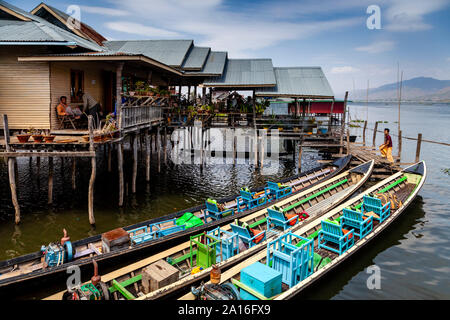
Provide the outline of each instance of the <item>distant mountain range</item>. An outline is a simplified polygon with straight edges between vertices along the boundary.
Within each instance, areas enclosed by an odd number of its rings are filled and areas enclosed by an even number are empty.
[[[404,80],[402,84],[402,101],[427,102],[450,102],[450,80],[440,80],[428,77],[418,77],[408,80]],[[369,88],[369,101],[398,101],[397,90],[398,83],[391,83],[375,88]],[[367,90],[357,90],[354,92],[349,92],[350,96],[349,99],[356,101],[366,101]]]

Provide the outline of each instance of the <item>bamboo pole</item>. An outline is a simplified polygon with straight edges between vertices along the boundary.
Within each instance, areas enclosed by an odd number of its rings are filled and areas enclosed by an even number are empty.
[[[417,141],[416,154],[415,161],[418,162],[420,158],[421,147],[422,137],[422,133],[419,133],[418,136]]]
[[[397,162],[401,162],[400,159],[401,159],[402,147],[402,132],[403,131],[399,130],[398,141],[398,157]]]
[[[7,159],[8,167],[8,173],[11,192],[11,197],[12,201],[15,211],[15,223],[19,225],[21,217],[20,214],[20,208],[17,196],[17,190],[15,172],[14,170],[16,159],[11,157]],[[5,113],[3,116],[4,134],[5,142],[5,146],[7,153],[12,151],[10,144],[10,136],[8,122],[8,118]]]
[[[88,200],[88,207],[89,221],[91,225],[95,225],[94,210],[94,190],[96,175],[96,156],[94,155],[91,159],[91,175],[89,183]],[[89,139],[89,151],[95,152],[94,142],[93,125],[93,118],[90,114],[88,117]]]
[[[256,107],[255,94],[255,90],[253,90],[252,102],[253,116],[253,124],[255,133],[254,140],[254,156],[255,168],[258,168],[258,135],[256,123]]]

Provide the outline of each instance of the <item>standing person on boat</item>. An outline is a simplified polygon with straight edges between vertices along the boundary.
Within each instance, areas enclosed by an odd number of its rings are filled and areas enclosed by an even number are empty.
[[[390,130],[387,128],[385,128],[384,131],[384,144],[383,144],[379,147],[381,154],[382,157],[387,159],[390,163],[393,163],[394,161],[392,155],[392,140],[390,134],[389,135]]]

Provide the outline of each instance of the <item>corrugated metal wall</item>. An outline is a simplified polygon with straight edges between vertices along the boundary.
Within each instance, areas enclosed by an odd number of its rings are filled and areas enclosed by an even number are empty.
[[[16,60],[20,54],[17,49],[9,48],[2,48],[0,55],[0,114],[7,114],[10,129],[26,129],[31,126],[35,128],[46,129],[50,128],[49,114],[50,96],[49,67],[49,63],[21,63]],[[3,127],[3,121],[0,121],[0,127]]]

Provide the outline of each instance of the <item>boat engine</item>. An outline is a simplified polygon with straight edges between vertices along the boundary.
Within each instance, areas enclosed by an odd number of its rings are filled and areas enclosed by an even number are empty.
[[[66,229],[63,229],[64,236],[61,238],[60,243],[51,243],[47,246],[43,245],[42,244],[41,251],[44,257],[44,261],[45,265],[49,267],[53,267],[58,266],[71,261],[74,255],[74,249],[70,241],[70,237],[68,237]]]
[[[202,282],[199,288],[191,287],[191,293],[195,296],[197,300],[240,300],[239,292],[232,283],[228,282],[218,285],[209,283],[205,284]]]
[[[102,283],[101,278],[98,274],[98,266],[97,262],[93,259],[94,270],[94,274],[89,284],[79,285],[73,288],[68,288],[66,292],[63,295],[62,300],[109,300],[110,298],[108,286],[103,281]]]

